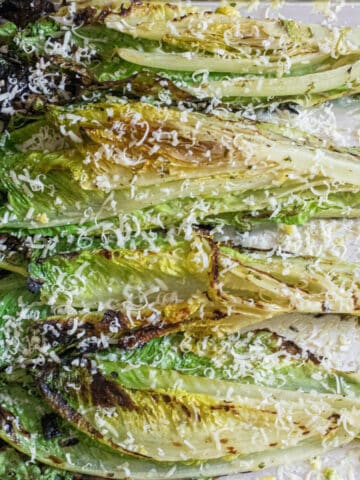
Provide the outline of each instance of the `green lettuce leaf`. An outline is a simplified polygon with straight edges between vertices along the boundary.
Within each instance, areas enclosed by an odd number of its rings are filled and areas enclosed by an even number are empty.
[[[321,145],[319,140],[296,130],[280,128],[269,124],[223,117],[213,114],[185,113],[173,108],[161,108],[150,104],[133,102],[127,103],[111,102],[50,109],[46,127],[56,129],[70,148],[46,152],[33,151],[15,152],[9,149],[4,152],[0,182],[3,199],[0,208],[1,228],[8,231],[40,229],[46,235],[62,231],[59,227],[66,225],[69,233],[79,234],[87,228],[92,235],[116,229],[137,231],[177,224],[186,227],[189,223],[216,224],[222,221],[226,224],[240,224],[259,219],[288,223],[302,223],[314,216],[355,217],[359,215],[358,154],[328,145]],[[19,133],[20,145],[29,147],[27,137],[33,129]],[[43,126],[34,124],[35,129]]]
[[[11,274],[0,279],[0,369],[7,366],[23,365],[27,363],[27,359],[41,356],[39,349],[39,342],[29,334],[29,327],[34,324],[45,319],[50,314],[50,309],[39,300],[39,296],[29,291],[26,283],[26,279],[16,274]]]
[[[358,268],[354,264],[302,257],[281,257],[241,252],[232,247],[216,243],[206,236],[195,236],[193,240],[163,241],[155,250],[105,249],[83,251],[73,255],[55,255],[29,265],[29,277],[38,287],[42,299],[51,305],[69,308],[104,310],[111,309],[115,311],[114,316],[128,328],[151,323],[155,329],[168,326],[175,329],[207,332],[227,330],[237,330],[243,326],[269,318],[279,314],[292,312],[315,313],[333,312],[358,315],[359,284],[354,273]],[[103,324],[103,314],[92,318],[91,322]],[[65,331],[72,328],[66,323]],[[120,328],[121,336],[124,328]]]
[[[13,448],[8,446],[4,443],[3,445],[0,445],[0,475],[3,480],[64,480],[86,480],[85,477],[79,477],[67,472],[61,471],[55,468],[45,466],[38,463],[31,463],[29,458],[21,454]],[[92,478],[86,477],[90,480]]]
[[[198,476],[207,476],[229,474],[249,470],[255,470],[292,461],[322,453],[333,446],[331,442],[325,446],[312,438],[302,440],[301,445],[285,448],[273,447],[271,451],[232,459],[225,459],[192,464],[181,462],[174,463],[156,462],[123,454],[108,447],[84,434],[53,413],[38,395],[32,383],[28,381],[22,385],[14,382],[3,383],[0,392],[1,411],[5,420],[0,423],[0,438],[28,456],[40,462],[58,469],[105,478],[111,474],[111,478],[119,480],[130,477],[139,480],[160,480],[168,478],[183,479]],[[343,435],[341,440],[348,441],[347,435]]]
[[[305,25],[289,20],[257,20],[240,17],[236,9],[218,9],[214,12],[208,12],[198,8],[181,5],[168,5],[158,2],[147,2],[133,5],[126,9],[122,6],[78,8],[76,13],[63,9],[50,19],[42,19],[27,27],[25,31],[18,34],[16,42],[22,52],[35,52],[49,58],[69,75],[74,72],[82,77],[84,85],[96,82],[118,82],[118,92],[139,98],[144,94],[136,86],[136,76],[150,76],[152,85],[146,94],[166,102],[183,100],[182,91],[195,101],[217,97],[223,101],[244,105],[250,103],[264,105],[274,102],[295,102],[307,106],[335,98],[359,92],[359,30],[346,28],[336,32],[320,25]],[[158,88],[159,80],[168,79],[169,88]],[[70,16],[77,28],[72,29],[65,23]],[[235,34],[238,30],[242,32],[241,36]]]
[[[149,374],[152,379],[151,384],[140,382],[135,386],[128,387],[118,378],[115,361],[114,369],[110,375],[96,371],[90,362],[80,361],[80,367],[67,368],[62,366],[46,369],[39,382],[39,388],[53,409],[84,432],[115,450],[143,458],[155,459],[160,462],[197,461],[215,459],[233,459],[238,456],[260,454],[278,446],[282,448],[297,446],[308,440],[344,443],[344,434],[349,439],[357,436],[360,428],[358,409],[359,400],[336,395],[293,392],[287,390],[275,389],[205,377],[182,374],[154,368]]]
[[[136,349],[112,349],[97,353],[95,359],[101,371],[107,375],[116,375],[124,385],[130,388],[151,388],[151,372],[156,369],[167,371],[170,376],[175,372],[196,377],[204,377],[296,391],[338,394],[359,398],[360,390],[359,376],[355,374],[324,368],[320,359],[311,352],[302,350],[297,344],[267,329],[261,329],[220,337],[211,336],[198,338],[181,334],[175,334],[155,339]]]

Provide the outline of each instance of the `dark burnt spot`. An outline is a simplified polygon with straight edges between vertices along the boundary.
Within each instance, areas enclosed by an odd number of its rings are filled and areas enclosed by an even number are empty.
[[[267,328],[259,329],[253,330],[255,334],[263,332],[271,334],[271,340],[276,344],[280,341],[280,349],[287,351],[289,354],[303,356],[305,351],[294,342],[287,339],[283,336],[276,333]],[[322,357],[320,356],[318,357],[310,351],[308,349],[305,353],[308,360],[309,360],[315,364],[320,364]]]
[[[138,348],[151,340],[155,338],[159,338],[168,334],[172,332],[181,330],[182,324],[181,322],[173,324],[162,326],[149,326],[136,329],[126,334],[119,340],[117,345],[121,348],[129,350],[131,349]]]
[[[62,460],[57,457],[53,455],[49,455],[49,457],[48,458],[54,463],[58,465],[62,464],[63,462]]]
[[[220,438],[220,443],[223,444],[224,444],[228,443],[228,439],[224,438],[222,438],[221,440]]]
[[[299,106],[296,104],[295,103],[287,102],[288,103],[280,104],[277,108],[290,111],[291,112],[297,115],[299,114]]]
[[[15,430],[19,431],[23,435],[27,437],[30,436],[29,432],[25,430],[21,424],[18,419],[16,419],[12,413],[6,409],[0,405],[0,428],[3,429],[6,434],[13,437]]]
[[[5,233],[1,233],[0,236],[0,243],[5,246],[6,246],[6,254],[10,251],[22,251],[27,248],[26,247],[23,241],[16,237]]]
[[[112,407],[118,405],[124,408],[132,410],[135,408],[135,405],[128,394],[115,382],[107,379],[100,373],[96,373],[92,378],[92,381],[90,385],[91,398],[95,406],[108,407]]]
[[[169,395],[167,394],[152,392],[151,396],[155,402],[163,402],[167,404],[171,403],[172,402],[176,402],[176,400]]]
[[[218,250],[217,246],[213,243],[212,254],[211,253],[212,261],[212,281],[215,283],[213,284],[218,283],[219,275],[219,265]]]
[[[140,0],[130,0],[130,5],[131,6],[127,7],[123,4],[121,5],[120,10],[120,16],[125,16],[130,15],[131,11],[132,11],[134,6],[138,6],[142,5],[142,1]]]
[[[330,425],[325,433],[325,436],[327,436],[331,431],[336,430],[339,425],[340,415],[336,413],[334,413],[328,417],[328,419],[331,423],[333,425]]]
[[[69,447],[77,445],[80,442],[78,438],[74,437],[72,437],[67,439],[61,440],[59,442],[59,446],[62,447]]]
[[[88,6],[76,12],[74,16],[74,24],[78,26],[78,25],[82,25],[86,24],[91,23],[93,19],[94,19],[96,14],[96,10],[94,7]]]
[[[69,252],[61,253],[61,257],[66,258],[68,260],[72,260],[76,258],[80,255],[80,252],[72,251],[73,252]],[[39,263],[40,262],[43,260],[41,259],[39,259]],[[45,258],[43,259],[45,260],[47,259]]]
[[[226,412],[230,412],[235,415],[239,414],[238,413],[238,411],[233,403],[221,403],[221,404],[213,405],[210,408],[211,410],[216,411],[222,410]]]
[[[112,251],[107,249],[103,249],[99,251],[100,256],[101,255],[108,260],[111,260],[113,257]]]
[[[271,443],[269,445],[270,447],[274,447],[278,445],[278,443],[276,442]]]
[[[11,436],[14,432],[12,423],[10,422],[5,422],[3,425],[3,429],[6,434]]]
[[[350,74],[352,71],[352,66],[351,66],[347,69],[347,73]]]
[[[40,324],[34,326],[34,330],[40,330],[42,336],[51,342],[55,341],[63,346],[68,346],[72,347],[78,338],[84,339],[94,337],[98,338],[103,334],[112,338],[122,334],[124,329],[130,328],[129,320],[120,312],[107,310],[101,318],[96,314],[93,315],[89,314],[78,320],[77,327],[74,331],[74,323],[78,317],[62,318],[47,320]],[[92,346],[87,344],[86,351],[90,351]],[[113,327],[118,328],[115,331]]]
[[[226,447],[227,452],[230,454],[236,454],[237,452],[236,448],[232,446],[227,446],[229,447]]]
[[[285,350],[292,355],[301,355],[302,353],[302,349],[292,341],[283,339],[282,340],[281,348]]]
[[[328,306],[326,302],[324,300],[321,304],[321,308],[322,312],[328,312],[330,311]]]
[[[310,431],[308,430],[304,430],[306,431],[303,431],[302,435],[304,436],[310,434]]]
[[[226,313],[219,310],[214,310],[212,319],[216,321],[224,318],[228,315]]]
[[[82,424],[82,416],[67,403],[66,399],[59,394],[53,391],[47,383],[41,377],[38,384],[38,386],[40,391],[43,395],[48,401],[52,407],[56,407],[56,408],[66,419],[75,424]],[[92,434],[94,434],[97,438],[101,437],[95,429],[91,429]],[[46,370],[43,375],[44,379],[47,374]]]
[[[119,376],[120,375],[116,372],[114,371],[113,370],[110,374],[112,378],[118,378]]]
[[[103,23],[107,16],[112,13],[112,10],[109,8],[103,8],[99,14],[96,18],[96,23]]]
[[[41,424],[43,435],[45,439],[46,440],[50,440],[57,437],[61,436],[61,433],[59,429],[59,420],[57,415],[53,413],[50,413],[43,416],[42,416],[41,420]]]
[[[182,443],[175,441],[172,442],[174,446],[178,447],[182,447]]]
[[[41,290],[43,282],[37,279],[34,279],[30,277],[28,277],[27,280],[27,289],[32,293],[39,293]]]
[[[181,409],[186,416],[190,418],[192,417],[191,411],[185,406],[187,405],[181,404]]]
[[[158,403],[160,395],[156,393],[151,393],[150,395],[152,399],[155,403]]]
[[[290,327],[289,325],[289,328],[290,330],[295,332],[298,333],[299,331],[300,330],[296,327],[291,325]]]
[[[328,417],[329,418],[326,418],[334,423],[338,423],[340,418],[340,415],[336,413],[334,413]]]
[[[203,223],[194,225],[194,231],[197,231],[195,232],[204,236],[211,236],[212,232],[214,228],[213,224],[209,223]],[[202,220],[202,222],[208,221],[208,218],[204,219],[206,220]],[[224,241],[222,244],[228,243]]]
[[[354,309],[356,310],[360,310],[360,306],[358,301],[358,297],[353,292],[352,297],[354,305]]]
[[[130,327],[130,323],[128,319],[122,312],[113,310],[106,310],[101,321],[101,324],[104,325],[109,326],[115,322],[122,328],[128,328]]]
[[[311,352],[307,350],[306,353],[309,360],[315,364],[317,364],[317,365],[321,363],[321,360],[324,358],[321,356],[319,357],[314,354]]]
[[[49,0],[6,0],[0,3],[0,17],[13,22],[20,27],[24,27],[28,24],[35,21],[45,15],[55,11],[54,4]]]

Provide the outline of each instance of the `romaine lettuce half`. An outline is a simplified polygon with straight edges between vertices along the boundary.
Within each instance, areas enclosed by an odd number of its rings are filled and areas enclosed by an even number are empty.
[[[247,224],[268,220],[285,223],[303,223],[312,217],[357,217],[360,212],[359,186],[360,170],[357,152],[322,144],[320,140],[300,131],[269,124],[215,114],[204,114],[151,105],[141,102],[107,102],[51,108],[47,117],[47,124],[65,139],[64,149],[44,152],[38,150],[16,151],[16,134],[2,153],[0,188],[3,196],[0,209],[0,229],[10,231],[20,230],[61,231],[61,226],[66,226],[70,234],[87,230],[92,234],[116,229],[137,231],[179,225],[185,229],[193,224],[231,224],[243,228]],[[29,130],[17,135],[20,146],[28,142]],[[41,122],[35,129],[45,126]]]

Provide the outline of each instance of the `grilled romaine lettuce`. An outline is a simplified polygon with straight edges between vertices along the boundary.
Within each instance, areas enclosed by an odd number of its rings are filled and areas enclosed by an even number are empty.
[[[275,389],[243,382],[235,375],[225,380],[221,371],[209,367],[206,377],[196,370],[196,362],[204,359],[193,357],[194,370],[182,370],[176,355],[176,344],[171,345],[175,351],[163,351],[161,342],[158,354],[174,364],[173,368],[164,369],[140,364],[128,362],[120,362],[116,352],[104,360],[81,359],[71,364],[71,368],[65,364],[46,369],[39,381],[39,387],[52,408],[82,431],[115,450],[142,458],[154,459],[159,462],[201,461],[213,459],[230,459],[303,444],[309,441],[331,443],[337,439],[341,443],[358,435],[360,426],[356,376],[349,376],[349,382],[355,390],[348,398],[337,394],[319,393],[303,381],[305,392],[288,390],[285,373],[285,389],[279,387],[279,378]],[[326,381],[320,385],[320,391],[327,391]],[[319,379],[323,375],[319,367]],[[308,388],[313,393],[305,393]]]
[[[314,354],[302,350],[294,343],[267,330],[256,330],[219,339],[208,337],[197,340],[180,334],[154,340],[138,350],[114,349],[84,357],[63,359],[61,364],[49,364],[34,371],[35,382],[25,374],[3,375],[0,393],[1,417],[0,437],[32,458],[61,469],[102,477],[163,479],[170,475],[174,478],[187,478],[200,475],[218,475],[247,470],[254,470],[324,452],[336,445],[346,443],[358,434],[358,407],[359,379],[355,374],[326,369]],[[40,390],[50,409],[36,393],[35,383]],[[162,444],[150,442],[158,435],[162,435]],[[157,460],[144,458],[153,455]],[[192,435],[186,435],[189,428]]]
[[[123,2],[116,2],[108,7],[79,7],[75,13],[72,8],[62,9],[51,20],[45,19],[30,26],[17,36],[17,44],[26,52],[36,51],[69,72],[74,71],[84,79],[84,84],[95,82],[117,82],[107,85],[129,95],[137,96],[148,95],[166,102],[207,100],[214,98],[242,105],[250,103],[264,105],[273,101],[282,102],[290,101],[308,105],[359,92],[359,55],[360,35],[358,29],[347,28],[336,30],[317,25],[306,25],[290,20],[259,20],[241,17],[236,9],[219,8],[213,13],[195,7],[157,2],[134,3],[126,9]],[[144,92],[138,84],[145,79],[150,87]],[[71,21],[77,25],[75,29],[69,28]]]
[[[293,461],[322,453],[333,447],[337,442],[344,443],[349,441],[351,435],[340,433],[339,429],[325,445],[315,438],[304,438],[299,445],[281,448],[274,446],[266,451],[255,454],[195,463],[181,462],[157,462],[124,454],[109,447],[83,433],[56,415],[52,411],[37,394],[34,386],[27,384],[23,386],[15,383],[6,383],[0,391],[1,416],[3,420],[0,424],[0,437],[23,453],[47,465],[77,473],[81,479],[81,474],[93,475],[100,478],[109,478],[122,479],[130,477],[138,480],[148,479],[157,480],[169,478],[182,479],[205,475],[210,476],[249,470],[255,470],[270,466]],[[333,416],[332,428],[338,420]]]
[[[251,255],[226,245],[214,242],[208,237],[200,235],[189,241],[181,240],[170,242],[159,239],[156,250],[108,249],[90,250],[71,255],[57,255],[29,264],[29,280],[41,294],[41,299],[51,305],[69,309],[111,309],[114,323],[102,313],[85,315],[83,329],[91,328],[87,324],[98,324],[98,329],[94,326],[90,330],[100,335],[105,328],[111,337],[123,336],[124,330],[149,325],[156,331],[163,328],[173,330],[198,330],[202,332],[232,330],[284,313],[292,312],[315,313],[333,312],[358,315],[359,283],[357,279],[358,266],[354,264],[302,257],[279,257],[262,254]],[[60,318],[60,330],[72,331],[71,323],[83,321],[76,316],[67,320],[62,328]]]
[[[159,470],[156,469],[157,465],[153,463],[134,460],[130,457],[116,452],[112,450],[74,428],[51,411],[38,395],[34,383],[27,381],[24,385],[12,382],[3,384],[0,393],[0,438],[28,456],[52,467],[73,472],[81,477],[82,474],[94,475],[98,478],[113,478],[120,479],[127,478],[130,471],[133,478],[142,479],[147,478],[151,479],[166,478],[165,474],[171,469],[159,466]]]
[[[266,219],[286,223],[302,223],[312,216],[357,217],[360,212],[359,185],[360,171],[358,155],[326,144],[300,131],[287,129],[275,125],[213,114],[203,114],[156,106],[139,102],[109,102],[50,109],[47,119],[50,126],[57,129],[71,147],[46,153],[37,151],[15,152],[14,147],[5,149],[1,166],[0,186],[4,199],[0,209],[2,229],[44,229],[67,225],[70,231],[81,232],[83,227],[91,227],[89,231],[94,233],[121,227],[124,231],[166,227],[175,224],[207,223],[212,224],[220,223],[240,225]],[[27,132],[17,137],[26,138]]]
[[[359,377],[357,374],[324,368],[323,359],[318,357],[312,352],[301,348],[294,342],[266,328],[262,328],[219,337],[209,336],[195,338],[187,334],[172,334],[162,338],[153,339],[143,346],[133,349],[118,349],[113,347],[102,352],[97,352],[94,356],[102,373],[117,375],[123,384],[129,387],[151,386],[152,371],[161,370],[171,378],[176,373],[200,377],[214,378],[229,381],[294,391],[339,394],[351,397],[359,397],[360,391]]]
[[[277,256],[240,250],[228,244],[217,243],[203,233],[189,240],[161,235],[151,237],[152,242],[130,242],[122,248],[98,248],[95,244],[91,247],[34,257],[28,266],[27,292],[24,279],[14,275],[4,279],[4,286],[12,277],[20,289],[4,293],[2,363],[9,364],[9,359],[31,359],[41,354],[50,359],[53,351],[59,354],[69,350],[89,351],[107,348],[111,344],[133,347],[176,331],[188,331],[198,335],[236,330],[280,314],[292,312],[324,313],[328,312],[358,315],[359,305],[358,265],[349,263],[310,257]]]

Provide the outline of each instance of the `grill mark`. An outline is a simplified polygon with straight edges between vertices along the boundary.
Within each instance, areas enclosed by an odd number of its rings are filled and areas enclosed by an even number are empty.
[[[60,414],[64,419],[73,423],[82,431],[92,436],[101,441],[104,439],[103,435],[97,430],[83,417],[69,405],[64,397],[58,393],[54,392],[50,386],[46,382],[47,371],[38,379],[38,387],[41,393],[50,406]],[[116,450],[123,451],[137,457],[146,458],[150,458],[147,456],[136,452],[130,451],[123,447],[120,447],[108,438],[106,443]]]
[[[0,405],[0,426],[3,431],[8,435],[14,440],[16,441],[16,431],[19,431],[23,436],[30,437],[30,433],[23,427],[18,419],[8,410],[4,407]]]
[[[115,382],[107,379],[101,373],[97,373],[92,376],[92,380],[90,386],[91,399],[95,406],[106,407],[112,407],[118,405],[128,410],[135,410],[136,406],[129,395]]]
[[[126,334],[117,342],[118,347],[128,350],[134,349],[139,347],[143,345],[151,340],[155,338],[159,338],[173,332],[182,330],[183,322],[179,322],[174,324],[159,326],[150,326],[142,327]]]
[[[357,295],[354,293],[353,292],[352,297],[354,305],[354,309],[356,310],[360,310],[360,304],[359,304]]]
[[[26,282],[27,284],[27,289],[32,293],[39,293],[41,290],[43,282],[40,280],[29,277],[28,277]]]
[[[70,447],[76,445],[80,442],[78,438],[74,437],[72,437],[67,439],[61,440],[58,442],[60,447]]]
[[[65,346],[74,342],[74,339],[81,337],[81,339],[92,337],[100,337],[101,334],[109,335],[111,337],[121,334],[123,330],[130,328],[130,323],[127,317],[120,311],[107,310],[99,321],[95,314],[93,317],[89,316],[85,317],[85,321],[80,321],[76,330],[72,335],[69,335],[69,331],[73,330],[74,322],[74,318],[64,319],[56,319],[44,321],[40,326],[36,325],[34,327],[35,330],[40,328],[41,332],[41,335],[51,342],[56,341],[56,342]],[[117,321],[119,329],[116,333],[112,332],[111,328],[114,321]]]
[[[287,339],[283,336],[278,334],[267,328],[260,329],[256,329],[251,331],[256,334],[264,332],[271,334],[271,338],[275,341],[281,341],[280,348],[293,355],[302,355],[306,354],[307,359],[317,365],[320,364],[323,357],[321,356],[316,356],[315,354],[308,350],[305,351],[293,341]]]
[[[60,432],[58,423],[58,419],[57,415],[53,413],[48,413],[50,414],[43,415],[41,418],[41,424],[43,435],[45,439],[46,440],[50,440],[57,437],[61,436],[61,432]]]

